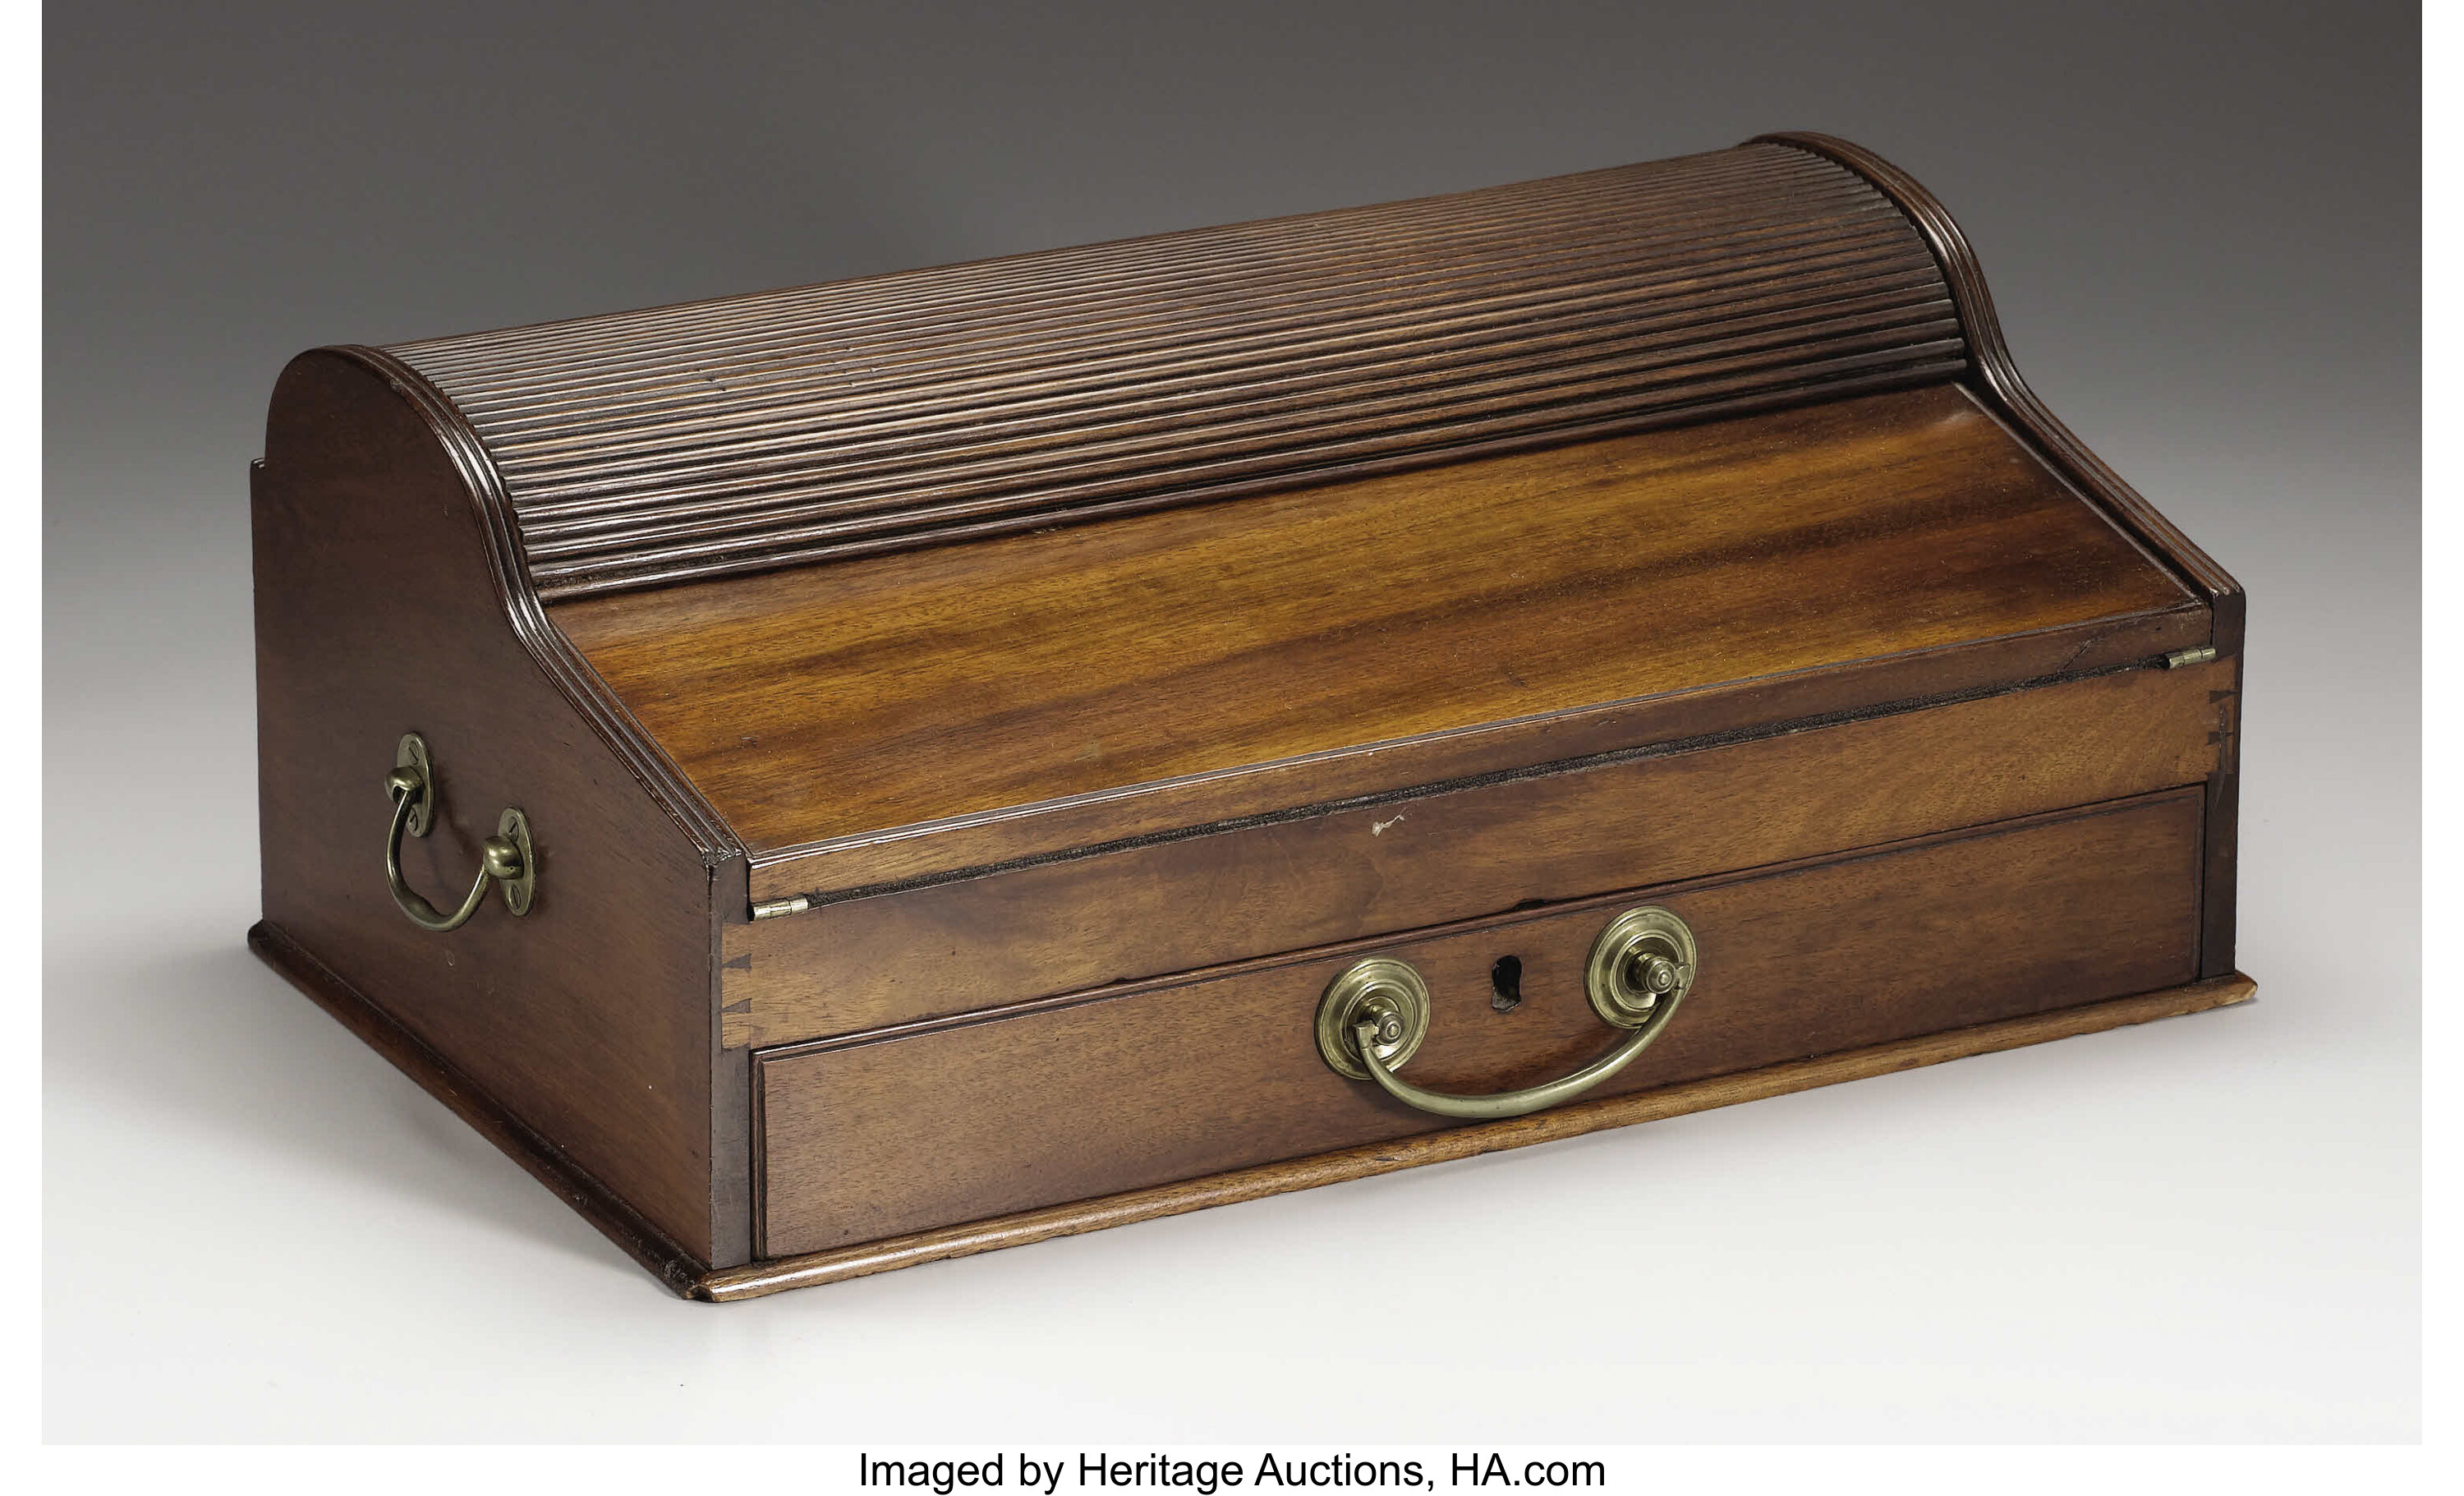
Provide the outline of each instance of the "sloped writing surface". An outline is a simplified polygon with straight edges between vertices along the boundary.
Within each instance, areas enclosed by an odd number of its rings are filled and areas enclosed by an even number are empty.
[[[2201,605],[1957,386],[1940,385],[1086,526],[552,605],[550,616],[756,851],[1627,699]]]

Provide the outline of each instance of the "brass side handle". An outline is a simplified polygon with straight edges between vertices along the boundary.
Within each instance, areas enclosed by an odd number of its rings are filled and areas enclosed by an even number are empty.
[[[459,908],[448,915],[407,886],[401,868],[400,853],[403,834],[424,837],[433,825],[436,795],[433,766],[425,740],[416,733],[405,735],[398,743],[396,767],[385,777],[385,787],[394,806],[385,849],[385,870],[392,898],[405,915],[421,928],[441,933],[457,929],[474,915],[492,885],[499,889],[512,914],[518,916],[528,913],[536,892],[536,866],[527,819],[519,808],[509,807],[501,812],[497,833],[483,840],[481,868]]]
[[[1351,964],[1331,982],[1318,1006],[1315,1025],[1318,1047],[1329,1067],[1351,1079],[1371,1081],[1397,1100],[1424,1111],[1457,1118],[1490,1119],[1524,1115],[1572,1099],[1624,1069],[1661,1035],[1694,979],[1699,960],[1693,934],[1680,917],[1661,908],[1647,906],[1621,913],[1595,939],[1587,961],[1586,989],[1592,1007],[1606,1024],[1631,1033],[1606,1055],[1565,1076],[1531,1088],[1484,1095],[1458,1095],[1420,1089],[1397,1075],[1426,1037],[1430,1021],[1429,989],[1410,963],[1389,957],[1369,957]]]

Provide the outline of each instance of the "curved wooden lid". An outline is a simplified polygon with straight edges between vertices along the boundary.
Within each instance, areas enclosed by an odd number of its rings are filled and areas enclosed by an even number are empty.
[[[756,897],[875,886],[1213,828],[1615,754],[2135,663],[2208,638],[2207,605],[2059,477],[1958,385],[1940,385],[965,545],[550,605],[549,615],[734,828],[751,855]]]
[[[1885,162],[1828,137],[1791,135],[1717,152],[1480,191],[343,354],[379,370],[420,409],[469,478],[509,612],[563,691],[591,705],[673,800],[725,830],[698,835],[708,858],[745,853],[753,893],[845,893],[1301,815],[1443,786],[2149,661],[2182,646],[2239,649],[2240,589],[2043,410],[2012,369],[1971,253],[1937,203]]]
[[[476,432],[510,499],[531,582],[551,600],[881,553],[1639,430],[1956,376],[1969,356],[1941,268],[1903,211],[1860,175],[1797,145],[1759,143],[1715,152],[1477,191],[401,345],[388,350],[441,390]]]

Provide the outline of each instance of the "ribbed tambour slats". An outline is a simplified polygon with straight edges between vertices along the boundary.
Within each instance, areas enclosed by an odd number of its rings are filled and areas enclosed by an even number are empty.
[[[1968,357],[1944,278],[1914,228],[1860,177],[1785,144],[1751,146],[1473,192],[395,346],[466,414],[499,470],[541,595],[567,597],[918,546],[1955,376]]]

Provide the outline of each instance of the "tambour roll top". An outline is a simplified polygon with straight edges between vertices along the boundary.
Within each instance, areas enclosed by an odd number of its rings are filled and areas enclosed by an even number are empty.
[[[418,342],[313,349],[282,372],[253,483],[264,913],[255,948],[679,1290],[726,1298],[842,1277],[2239,1001],[2233,962],[2241,591],[2054,419],[2013,369],[1972,253],[1938,203],[1886,162],[1825,136],[1771,136],[1723,151],[1460,194]]]
[[[530,581],[550,600],[933,544],[1648,429],[1959,375],[1969,352],[1942,270],[1909,219],[1863,178],[1805,148],[1759,142],[1717,152],[1472,192],[407,344],[385,350],[441,389],[473,429],[509,498]]]

